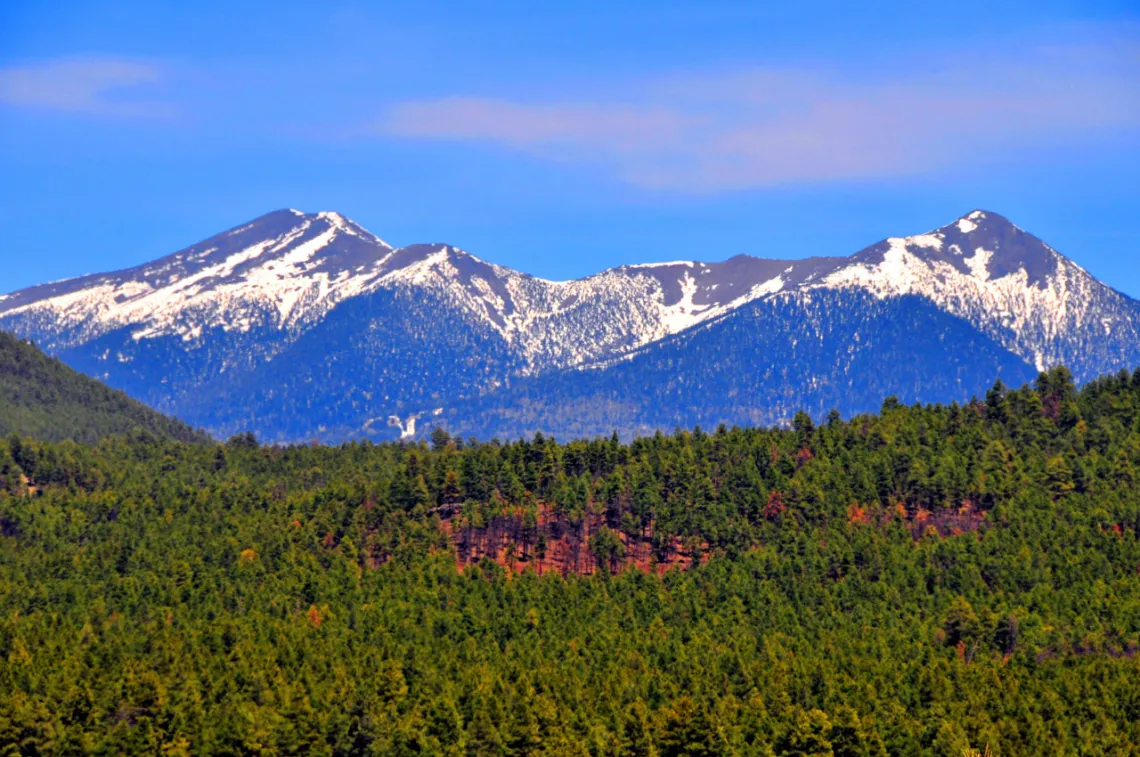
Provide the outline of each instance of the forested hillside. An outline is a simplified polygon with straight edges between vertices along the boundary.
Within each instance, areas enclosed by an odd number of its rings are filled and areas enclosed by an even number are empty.
[[[262,447],[246,435],[223,444],[190,444],[135,434],[87,446],[9,438],[0,450],[0,742],[9,753],[306,754],[959,756],[988,744],[995,755],[1140,755],[1140,372],[1107,377],[1077,389],[1060,368],[1015,391],[996,385],[981,402],[916,407],[885,400],[880,413],[816,424],[800,413],[791,428],[695,430],[634,440],[467,442],[436,433],[431,444]],[[540,569],[556,535],[584,555]],[[475,560],[455,545],[479,544],[489,559]]]
[[[159,414],[127,396],[75,371],[56,359],[47,356],[33,345],[0,331],[0,435],[16,433],[47,441],[70,439],[81,442],[92,442],[109,435],[126,433],[134,429],[144,429],[155,434],[185,441],[207,441],[210,437],[178,421]]]

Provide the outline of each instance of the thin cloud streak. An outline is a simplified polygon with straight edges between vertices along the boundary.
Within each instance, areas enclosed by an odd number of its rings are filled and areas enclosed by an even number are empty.
[[[1026,149],[1090,147],[1107,134],[1134,140],[1140,123],[1140,46],[1132,39],[1119,45],[1039,48],[1014,57],[983,56],[944,62],[943,68],[905,76],[856,78],[838,73],[787,68],[757,69],[678,77],[644,84],[624,102],[526,102],[474,97],[454,97],[401,103],[390,108],[375,128],[377,134],[411,139],[465,141],[497,146],[560,162],[600,165],[632,184],[653,189],[712,192],[807,182],[918,176],[952,166],[985,164]]]
[[[116,58],[98,57],[93,58],[62,58],[0,69],[0,103],[15,107],[75,114],[127,118],[160,118],[173,114],[173,107],[168,103],[139,96],[138,88],[161,83],[161,70],[153,64]]]
[[[391,133],[405,136],[478,141],[493,141],[523,146],[538,146],[555,143],[602,144],[622,150],[635,151],[668,146],[684,136],[686,130],[699,125],[702,120],[663,108],[636,108],[617,105],[571,104],[524,104],[492,99],[454,97],[430,101],[406,103],[393,109],[385,128]]]

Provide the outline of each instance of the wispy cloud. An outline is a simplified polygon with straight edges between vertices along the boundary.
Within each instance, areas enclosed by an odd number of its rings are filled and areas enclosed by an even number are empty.
[[[390,108],[375,129],[383,135],[430,140],[462,140],[522,151],[545,159],[602,165],[635,185],[671,190],[716,191],[804,182],[920,175],[960,164],[979,165],[1025,149],[1086,147],[1107,134],[1136,136],[1140,123],[1140,44],[1130,38],[1110,44],[1042,47],[1000,55],[978,53],[966,58],[898,64],[893,75],[863,75],[809,68],[761,68],[672,77],[638,84],[624,98],[522,101],[477,97],[451,97],[400,103]]]
[[[160,69],[153,64],[116,58],[96,57],[55,59],[26,65],[0,68],[0,103],[18,107],[79,114],[114,117],[162,117],[172,114],[171,104],[145,95],[145,86],[159,83],[162,78]]]
[[[522,147],[540,147],[544,145],[575,144],[582,148],[597,146],[604,150],[639,151],[666,148],[683,138],[689,130],[701,124],[703,118],[660,107],[631,107],[618,104],[564,103],[517,103],[501,100],[467,97],[453,97],[436,100],[405,103],[393,108],[384,128],[394,134],[427,138],[494,141]]]

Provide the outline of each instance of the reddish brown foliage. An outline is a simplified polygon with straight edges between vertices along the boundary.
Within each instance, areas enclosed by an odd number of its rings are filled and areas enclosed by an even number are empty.
[[[1047,418],[1053,421],[1057,421],[1060,415],[1061,401],[1060,395],[1050,394],[1043,397],[1043,415]]]
[[[933,511],[920,507],[912,516],[903,503],[897,502],[882,510],[875,508],[870,512],[856,502],[848,507],[848,520],[852,523],[876,523],[884,527],[892,522],[899,521],[907,526],[915,540],[955,536],[978,531],[985,522],[985,513],[977,509],[973,502],[967,499],[958,508],[939,508]]]
[[[763,516],[771,520],[780,516],[786,509],[781,492],[773,490],[769,495],[768,501],[762,511]]]
[[[933,512],[921,508],[910,521],[912,533],[915,539],[959,536],[978,531],[985,521],[985,514],[977,509],[971,501],[967,500],[959,508],[941,508]]]

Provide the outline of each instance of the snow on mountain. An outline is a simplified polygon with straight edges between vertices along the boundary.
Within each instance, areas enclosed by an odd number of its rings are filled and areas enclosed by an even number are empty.
[[[1100,283],[1079,266],[996,214],[978,210],[926,234],[888,239],[848,257],[773,260],[737,255],[721,262],[680,261],[622,266],[574,281],[549,281],[490,263],[448,244],[419,244],[397,249],[339,214],[281,210],[151,263],[118,272],[90,275],[0,295],[0,327],[30,338],[84,370],[174,413],[199,406],[204,387],[221,403],[235,401],[228,393],[241,382],[275,397],[287,391],[294,397],[336,386],[344,404],[378,416],[424,409],[403,404],[431,400],[433,409],[452,395],[493,392],[517,376],[536,376],[573,368],[605,369],[669,337],[701,325],[710,329],[749,302],[808,301],[818,292],[868,294],[879,300],[916,296],[967,322],[1018,357],[1042,368],[1065,362],[1081,380],[1140,363],[1140,304]],[[291,362],[327,361],[320,376],[298,373]]]
[[[789,424],[799,410],[821,419],[834,409],[846,417],[879,410],[884,397],[895,396],[904,403],[965,402],[986,392],[998,378],[1015,387],[1035,379],[1036,370],[964,320],[943,311],[927,299],[913,295],[879,298],[859,289],[816,289],[759,298],[717,319],[663,339],[586,370],[559,371],[519,380],[501,390],[449,402],[441,417],[425,419],[423,433],[439,422],[454,434],[483,438],[529,437],[538,432],[560,438],[591,438],[617,431],[621,436],[650,435],[659,429],[753,425]]]
[[[135,340],[175,334],[190,342],[212,327],[247,332],[257,324],[287,331],[318,318],[341,301],[366,291],[384,272],[384,262],[393,254],[391,246],[337,213],[326,212],[310,215],[291,210],[275,212],[150,264],[118,272],[85,276],[16,292],[0,303],[0,319],[19,319],[40,325],[41,337],[56,346],[68,346],[94,339],[117,328],[130,327]]]
[[[521,354],[529,373],[578,365],[643,345],[716,316],[758,296],[781,289],[783,282],[777,270],[789,264],[748,258],[713,264],[692,262],[634,266],[611,269],[583,279],[557,282],[541,279],[491,264],[455,248],[440,245],[417,255],[415,262],[386,274],[378,284],[384,286],[426,290],[446,298],[451,306],[460,306],[473,318],[487,323]],[[751,276],[737,277],[740,267],[750,268]]]
[[[90,275],[0,296],[0,322],[17,323],[53,348],[73,346],[127,326],[136,340],[176,334],[190,344],[211,328],[244,332],[257,327],[289,333],[304,331],[342,301],[383,288],[431,293],[497,331],[523,359],[530,373],[592,363],[632,350],[721,315],[757,298],[817,288],[860,288],[880,297],[919,294],[971,322],[1040,368],[1073,358],[1072,336],[1093,327],[1107,337],[1134,338],[1136,303],[1103,285],[1076,264],[995,214],[977,210],[942,228],[916,236],[888,239],[847,258],[818,258],[794,261],[767,260],[740,255],[718,263],[687,261],[622,266],[580,280],[551,282],[486,262],[455,247],[440,244],[414,245],[398,250],[338,213],[285,210],[270,214],[150,264],[114,273]]]
[[[243,333],[258,329],[290,341],[318,322],[341,302],[385,288],[439,298],[474,321],[492,327],[523,360],[526,374],[590,363],[636,348],[725,313],[746,302],[799,284],[812,272],[833,263],[830,258],[801,261],[765,260],[739,255],[721,263],[681,262],[624,266],[573,281],[548,281],[493,264],[446,244],[419,244],[397,249],[335,212],[276,211],[155,262],[122,271],[85,276],[16,292],[0,300],[0,322],[57,350],[83,344],[125,327],[136,341],[177,335],[192,348],[212,329]]]
[[[1066,362],[1088,379],[1117,363],[1120,368],[1135,360],[1140,344],[1140,303],[1102,284],[1081,267],[997,214],[976,210],[953,223],[925,234],[902,238],[890,238],[852,256],[848,263],[829,273],[813,286],[837,289],[860,288],[882,298],[910,294],[926,297],[948,312],[964,318],[1039,369]],[[1096,365],[1084,372],[1079,366],[1091,359]]]

